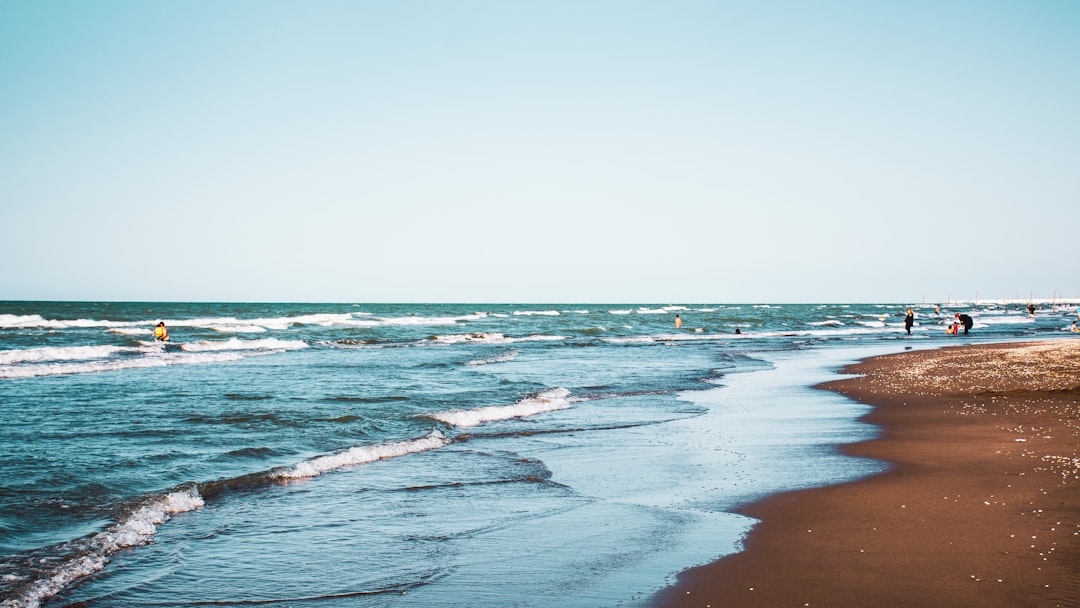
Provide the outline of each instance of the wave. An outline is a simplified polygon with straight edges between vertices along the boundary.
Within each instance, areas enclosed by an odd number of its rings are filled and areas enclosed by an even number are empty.
[[[556,341],[565,340],[567,336],[559,336],[535,334],[523,337],[511,337],[501,333],[493,332],[476,332],[467,334],[461,334],[439,335],[432,338],[436,343],[451,344],[473,343],[490,344],[508,344],[518,342],[549,341]]]
[[[696,330],[692,332],[614,337],[601,337],[602,341],[614,344],[644,344],[682,342],[721,341],[790,337],[836,337],[881,335],[904,332],[903,323],[887,324],[880,322],[860,322],[864,327],[851,327],[843,325],[822,324],[821,329],[794,329],[786,330],[742,331],[738,334],[733,333],[708,333]]]
[[[519,350],[512,350],[484,359],[476,359],[466,362],[466,365],[475,366],[511,361],[515,359],[519,356],[520,352]]]
[[[180,349],[187,352],[205,352],[251,350],[294,350],[308,348],[308,344],[301,340],[283,340],[275,338],[252,340],[241,340],[237,338],[231,338],[225,341],[202,341],[183,343],[178,344]]]
[[[3,559],[0,563],[0,570],[5,571],[3,588],[8,597],[0,602],[0,608],[35,608],[77,580],[100,571],[108,564],[110,556],[121,550],[151,544],[159,526],[170,520],[173,515],[196,510],[205,506],[205,502],[231,490],[256,488],[316,477],[325,473],[378,460],[397,457],[443,447],[452,441],[437,429],[426,436],[416,439],[365,446],[357,446],[343,452],[320,456],[288,468],[283,468],[198,484],[187,484],[181,488],[140,500],[113,524],[105,530],[87,537]],[[263,456],[266,449],[231,452],[235,456]],[[23,575],[10,574],[17,571]]]
[[[108,332],[123,335],[153,335],[153,330],[148,327],[141,328],[129,327],[115,327],[107,330]]]
[[[241,340],[233,338],[223,341],[206,341],[183,343],[142,342],[140,347],[122,347],[107,345],[68,347],[46,347],[31,349],[0,351],[0,378],[23,378],[161,367],[172,365],[220,363],[239,360],[251,356],[274,354],[308,347],[307,343],[299,340],[282,340],[273,338],[256,340]]]
[[[290,480],[316,477],[330,471],[376,461],[439,448],[449,444],[450,440],[438,430],[433,430],[428,436],[412,440],[366,446],[357,446],[343,452],[318,457],[298,464],[291,468],[272,472],[270,479]]]
[[[268,331],[265,327],[257,325],[213,325],[208,328],[221,333],[264,333]]]
[[[61,363],[8,366],[0,366],[0,378],[27,378],[60,375],[161,367],[178,364],[199,364],[227,362],[242,359],[245,355],[234,352],[224,352],[178,357],[176,352],[157,357],[132,358],[113,360],[72,363]],[[272,354],[268,352],[251,354]]]
[[[430,415],[430,417],[456,427],[470,427],[489,422],[523,417],[570,408],[575,400],[570,398],[570,390],[561,387],[547,390],[530,397],[521,400],[512,405],[486,407],[469,410],[451,410]]]
[[[560,316],[560,312],[556,310],[545,310],[543,311],[515,311],[512,313],[516,316]]]
[[[185,327],[205,329],[225,333],[259,333],[271,330],[283,331],[297,325],[371,327],[392,325],[454,325],[462,322],[484,319],[488,314],[482,312],[451,317],[428,317],[414,316],[379,318],[373,317],[370,313],[351,312],[347,313],[324,313],[264,318],[240,319],[233,317],[215,317],[184,319],[158,319],[134,321],[117,321],[89,319],[62,320],[45,318],[37,314],[29,315],[0,314],[0,329],[75,329],[106,328],[114,333],[135,334],[146,334],[160,321],[164,321],[168,327]]]
[[[54,361],[62,361],[85,360],[106,358],[124,352],[137,352],[137,349],[108,345],[97,345],[93,346],[55,347],[46,347],[0,351],[0,365],[11,365],[19,363],[32,363]]]
[[[34,572],[33,579],[13,582],[8,574],[7,581],[11,583],[12,597],[0,603],[3,608],[35,608],[73,582],[102,570],[109,561],[110,556],[121,550],[148,544],[152,541],[158,527],[176,514],[195,510],[204,506],[204,501],[193,484],[183,489],[148,498],[106,530],[85,538],[71,541],[49,549],[49,554],[63,557],[50,559],[32,554],[24,558],[35,562],[29,571]]]

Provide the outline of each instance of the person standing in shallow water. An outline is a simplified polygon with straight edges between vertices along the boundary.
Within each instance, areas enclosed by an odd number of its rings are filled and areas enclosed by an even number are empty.
[[[682,327],[683,323],[682,319],[681,319],[680,315],[677,314],[675,318],[675,328],[678,329]]]
[[[159,322],[157,326],[153,329],[154,337],[155,341],[169,341],[169,334],[164,322]]]
[[[912,334],[911,333],[911,329],[913,325],[914,321],[913,309],[908,307],[904,323],[905,329],[908,335]]]
[[[965,314],[956,313],[956,317],[963,326],[963,332],[966,336],[973,325],[973,320],[969,315]]]

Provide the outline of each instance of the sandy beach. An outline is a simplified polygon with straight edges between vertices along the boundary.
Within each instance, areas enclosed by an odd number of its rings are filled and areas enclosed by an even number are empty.
[[[681,574],[676,585],[655,596],[655,605],[670,608],[695,607],[810,606],[857,607],[889,606],[1080,607],[1080,341],[1067,339],[1040,342],[961,346],[868,359],[843,371],[861,376],[821,385],[875,407],[864,419],[883,429],[875,440],[843,446],[844,453],[887,461],[894,466],[884,474],[842,485],[783,494],[744,507],[740,511],[761,521],[745,540],[745,551]]]

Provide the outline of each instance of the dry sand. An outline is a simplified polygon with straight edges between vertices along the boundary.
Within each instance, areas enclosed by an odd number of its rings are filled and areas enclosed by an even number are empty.
[[[745,540],[745,551],[681,574],[676,585],[652,598],[661,607],[945,607],[1080,607],[1080,338],[1021,344],[972,345],[906,353],[867,360],[844,371],[863,375],[821,385],[876,407],[864,419],[882,427],[880,438],[843,447],[845,453],[888,461],[894,466],[886,473],[842,485],[783,494],[747,506],[740,511],[761,521]]]

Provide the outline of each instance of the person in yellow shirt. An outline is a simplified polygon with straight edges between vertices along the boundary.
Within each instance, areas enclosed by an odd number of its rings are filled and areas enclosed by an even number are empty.
[[[169,341],[169,334],[164,322],[159,322],[157,326],[155,327],[153,332],[155,341]]]

